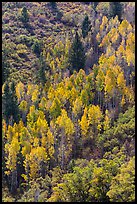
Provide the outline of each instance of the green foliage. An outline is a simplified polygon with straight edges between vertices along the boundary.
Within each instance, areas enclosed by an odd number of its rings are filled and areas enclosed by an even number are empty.
[[[21,12],[21,16],[22,14],[21,19],[24,24],[25,24],[29,22],[29,15],[26,7],[24,6]]]
[[[7,123],[9,123],[9,119],[10,121],[10,118],[12,123],[17,122],[18,122],[19,118],[19,113],[18,102],[15,90],[15,85],[13,81],[9,87],[9,84],[8,83],[4,84],[3,102],[4,107],[3,108],[4,119],[5,119]]]
[[[4,48],[2,52],[2,84],[4,84],[4,83],[7,79],[10,73],[10,63],[8,61],[9,50],[6,48]]]
[[[69,54],[69,60],[71,68],[71,73],[74,70],[78,71],[77,72],[81,69],[84,69],[85,65],[85,54],[83,46],[81,40],[80,42],[80,38],[78,32],[76,32],[74,39],[74,40],[70,49]]]
[[[134,157],[130,159],[130,161],[125,164],[122,165],[120,169],[120,173],[115,176],[112,180],[111,184],[110,189],[107,193],[107,194],[110,198],[110,201],[121,202],[125,201],[128,202],[134,202],[135,198],[135,157]]]
[[[110,4],[112,12],[112,17],[114,18],[117,14],[119,21],[121,21],[122,11],[122,7],[121,2],[110,2]]]
[[[56,2],[50,2],[50,4],[53,10],[54,9],[57,7]]]
[[[35,54],[39,56],[40,56],[42,50],[42,46],[40,41],[39,40],[35,40],[32,46],[32,49]]]
[[[105,150],[109,150],[113,148],[111,147],[118,146],[119,146],[125,142],[126,142],[126,140],[130,142],[133,140],[134,140],[135,134],[135,112],[134,105],[133,107],[128,109],[124,114],[122,113],[120,114],[118,120],[117,118],[117,122],[114,123],[114,126],[112,126],[105,131],[104,131],[103,135],[99,135],[100,146],[101,145],[103,146]],[[130,144],[129,145],[130,147]]]
[[[135,63],[135,43],[134,2],[73,2],[19,2],[2,2],[2,34],[3,49],[2,54],[2,119],[2,151],[3,201],[21,202],[47,202],[51,201],[62,202],[100,202],[135,201],[135,169],[134,165],[135,147]]]
[[[50,184],[51,180],[50,182],[50,177],[47,175],[44,179],[41,177],[40,177],[34,181],[34,180],[29,182],[29,183],[27,187],[28,190],[26,191],[25,192],[19,200],[18,198],[18,202],[46,202],[49,194]]]
[[[82,23],[82,34],[84,39],[88,34],[88,32],[89,32],[91,28],[89,19],[88,15],[86,15]]]
[[[48,67],[45,61],[44,60],[43,56],[41,55],[40,54],[39,63],[39,69],[37,75],[37,83],[41,83],[42,85],[43,86],[44,86],[47,80],[46,78],[45,71],[48,71]]]
[[[71,173],[64,174],[63,178],[62,179],[63,182],[57,185],[58,186],[53,188],[53,193],[49,199],[48,200],[48,201],[55,202],[66,202],[64,201],[71,202],[86,202],[90,201],[91,198],[88,191],[90,186],[90,181],[92,177],[92,174],[94,166],[95,165],[93,161],[90,161],[89,163],[82,168],[80,166],[76,166],[73,168],[73,172]]]

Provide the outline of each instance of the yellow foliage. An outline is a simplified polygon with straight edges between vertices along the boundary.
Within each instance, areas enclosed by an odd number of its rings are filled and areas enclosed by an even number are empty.
[[[35,137],[37,138],[34,138],[33,146],[37,148],[39,145],[39,138]]]
[[[126,81],[125,81],[123,72],[120,72],[117,78],[117,82],[118,86],[120,89],[124,89],[124,88],[126,85]]]
[[[103,124],[104,126],[104,131],[108,129],[109,129],[110,125],[110,121],[111,122],[109,117],[109,113],[107,109],[105,112],[105,116]]]
[[[46,108],[46,103],[47,101],[45,97],[42,97],[42,98],[39,104],[39,108],[43,110]]]
[[[79,113],[80,113],[82,109],[82,104],[83,106],[81,99],[77,98],[73,103],[72,111],[76,117]]]
[[[102,113],[99,106],[97,105],[98,106],[93,105],[89,108],[88,112],[88,116],[89,122],[88,120],[89,124],[96,125],[94,124],[99,124],[101,119],[102,119]]]
[[[111,70],[107,70],[107,72],[105,78],[105,92],[106,92],[111,95],[113,95],[114,90],[116,87],[116,76],[113,74],[115,74],[112,69]]]
[[[22,111],[26,111],[27,109],[27,101],[23,100],[22,100],[19,106],[19,107]]]
[[[24,84],[21,82],[19,82],[16,86],[16,94],[18,98],[18,101],[20,101],[22,97],[24,97],[25,92],[24,88]]]
[[[39,92],[39,91],[35,86],[35,89],[32,94],[32,102],[36,102],[38,98]]]
[[[83,116],[82,117],[80,123],[79,121],[81,128],[83,136],[84,135],[86,135],[88,131],[89,125],[87,115],[87,107],[85,107]]]
[[[22,151],[21,152],[23,156],[27,156],[25,155],[30,154],[31,148],[31,144],[27,141],[26,141],[22,144],[25,146],[22,147]]]
[[[121,101],[121,105],[122,107],[125,103],[125,98],[123,94]]]
[[[11,140],[11,144],[6,144],[5,147],[5,151],[7,155],[5,158],[6,160],[6,168],[10,170],[11,172],[15,170],[16,169],[17,159],[17,155],[20,149],[20,145],[18,141],[18,139],[13,137],[12,142]]]
[[[103,16],[102,20],[102,24],[100,26],[100,31],[102,32],[104,28],[104,27],[108,22],[108,18],[105,16]]]
[[[73,123],[69,117],[68,118],[67,113],[65,109],[62,109],[61,112],[61,116],[58,117],[56,121],[56,125],[57,123],[60,128],[64,128],[66,136],[67,134],[68,136],[73,134],[74,132],[74,127]]]
[[[125,36],[127,31],[127,29],[129,25],[129,24],[127,20],[123,20],[119,26],[118,28],[121,35]]]

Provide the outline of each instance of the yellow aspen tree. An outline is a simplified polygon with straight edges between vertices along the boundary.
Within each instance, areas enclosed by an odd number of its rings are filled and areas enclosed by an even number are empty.
[[[22,100],[19,106],[20,110],[24,112],[28,111],[27,110],[27,105],[28,107],[27,101],[23,100]]]
[[[125,81],[123,72],[121,72],[118,74],[117,81],[118,87],[121,92],[123,93],[123,91],[126,86],[126,79]]]
[[[102,32],[104,28],[104,27],[108,22],[108,18],[105,16],[103,16],[101,25],[100,26],[100,31]]]
[[[49,110],[51,118],[56,119],[61,113],[61,104],[60,100],[56,97],[55,97]]]
[[[44,97],[42,97],[40,102],[39,105],[40,110],[44,111],[45,109],[46,111],[46,107],[47,99]]]
[[[121,35],[125,37],[127,33],[127,29],[129,25],[128,21],[125,19],[124,19],[119,26],[118,29]]]
[[[85,107],[83,117],[82,115],[81,121],[79,121],[81,127],[82,135],[85,136],[87,135],[89,129],[88,116],[88,112],[87,107]]]
[[[110,124],[111,120],[109,117],[109,113],[107,109],[105,112],[104,122],[103,123],[103,127],[104,131],[108,130],[110,128]]]
[[[20,104],[19,103],[19,108],[21,111],[21,115],[23,122],[25,122],[28,109],[28,104],[26,100],[22,100]]]
[[[21,152],[24,157],[26,157],[27,154],[30,154],[31,150],[31,145],[29,141],[23,141],[22,144],[22,148]]]
[[[73,86],[70,93],[70,96],[69,100],[71,105],[73,105],[74,100],[75,101],[79,94],[78,90],[75,90],[77,89]]]
[[[102,127],[101,122],[103,116],[99,106],[97,105],[98,106],[92,105],[93,106],[89,107],[88,114],[88,121],[89,125],[93,126],[92,127],[92,131],[95,133],[96,133],[101,130],[101,125]]]
[[[86,89],[83,89],[81,92],[80,98],[84,106],[90,105],[89,104],[89,97],[88,93]]]
[[[113,71],[112,70],[108,70],[105,77],[105,92],[109,93],[108,94],[108,95],[113,96],[114,91],[116,86],[116,78]]]
[[[33,91],[31,100],[33,101],[31,102],[36,102],[38,100],[39,92],[38,86],[36,85],[34,90]]]
[[[8,142],[11,142],[13,138],[15,132],[12,126],[10,125],[8,125],[7,131],[6,138]]]
[[[27,86],[27,94],[28,96],[32,96],[32,94],[34,90],[34,85],[29,83]]]
[[[16,192],[17,188],[18,181],[17,180],[17,159],[20,148],[20,144],[19,143],[18,138],[14,138],[14,136],[10,144],[5,144],[5,153],[6,165],[7,171],[4,173],[11,176],[9,176],[10,184],[10,188],[12,193],[15,192]]]
[[[46,151],[44,147],[37,146],[37,147],[32,148],[30,154],[28,155],[27,153],[26,158],[24,162],[24,166],[26,171],[27,177],[30,177],[30,179],[36,179],[39,175],[40,167],[41,167],[40,165],[42,161],[46,162],[48,159],[48,157]],[[30,168],[30,171],[27,170]]]
[[[9,173],[11,173],[16,170],[17,160],[17,155],[20,149],[20,145],[18,139],[19,138],[14,138],[14,136],[11,142],[12,143],[7,143],[5,144],[5,148],[6,158],[5,156],[6,160],[6,168],[8,169]]]
[[[73,103],[72,112],[76,118],[81,112],[83,107],[83,105],[82,100],[79,98],[77,98]]]
[[[125,99],[124,95],[122,95],[121,104],[122,108],[124,106],[126,102]]]
[[[66,110],[62,109],[61,111],[61,115],[57,118],[56,123],[59,128],[61,131],[60,138],[61,136],[60,141],[59,154],[59,158],[61,165],[62,169],[64,169],[64,166],[66,162],[68,162],[69,157],[72,151],[73,138],[72,136],[74,132],[74,125],[70,118],[67,115],[67,114]]]
[[[19,82],[16,86],[16,93],[18,100],[19,103],[21,100],[22,98],[23,100],[25,92],[24,88],[24,84],[21,82]]]
[[[133,65],[135,65],[135,35],[134,34],[130,32],[127,37],[126,44],[126,52],[125,50],[126,56],[126,61],[127,59],[128,66]]]

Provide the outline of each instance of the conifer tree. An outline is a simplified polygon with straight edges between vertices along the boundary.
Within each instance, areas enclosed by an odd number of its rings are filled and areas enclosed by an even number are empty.
[[[48,68],[45,61],[44,60],[42,55],[41,54],[39,61],[39,63],[40,67],[39,65],[38,76],[38,80],[42,85],[43,87],[46,82],[46,79],[45,72]]]
[[[85,55],[84,48],[81,41],[80,42],[80,38],[78,32],[76,31],[75,37],[71,47],[69,51],[69,60],[71,68],[71,72],[73,72],[73,70],[79,71],[82,67],[84,70],[85,62],[85,57],[86,59]]]
[[[53,10],[54,9],[57,7],[56,2],[50,2],[50,4]]]
[[[21,13],[22,14],[21,18],[22,22],[26,24],[27,23],[29,22],[29,17],[28,12],[26,7],[24,6]]]
[[[15,84],[13,81],[10,88],[7,82],[6,85],[5,83],[3,98],[3,106],[5,107],[3,107],[5,119],[6,121],[7,124],[11,116],[13,117],[13,122],[18,122],[19,116],[18,100],[16,94],[15,88]]]
[[[2,98],[3,100],[3,114],[6,121],[6,123],[8,123],[8,119],[10,114],[11,114],[11,108],[9,104],[9,101],[11,96],[10,95],[10,91],[8,83],[6,81],[4,88],[4,93]]]
[[[87,35],[90,29],[91,28],[89,19],[88,15],[86,15],[82,23],[82,35],[84,39]]]
[[[113,19],[117,14],[119,21],[121,21],[122,9],[122,7],[121,2],[110,2],[111,10],[112,10],[111,13],[112,11],[112,15]]]

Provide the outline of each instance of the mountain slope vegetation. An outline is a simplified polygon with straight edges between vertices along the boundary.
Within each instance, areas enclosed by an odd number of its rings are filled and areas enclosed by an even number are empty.
[[[128,202],[135,202],[135,2],[2,2],[2,9],[2,186],[2,202]]]

